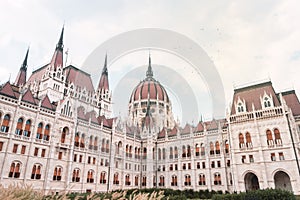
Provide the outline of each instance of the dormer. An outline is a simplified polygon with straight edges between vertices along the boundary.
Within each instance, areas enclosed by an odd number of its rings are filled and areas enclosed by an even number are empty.
[[[261,105],[262,109],[273,108],[274,106],[273,98],[271,94],[269,96],[265,91],[263,97],[260,97]]]
[[[236,103],[235,104],[236,113],[242,113],[246,112],[246,104],[244,98],[242,101],[239,96],[238,99]]]

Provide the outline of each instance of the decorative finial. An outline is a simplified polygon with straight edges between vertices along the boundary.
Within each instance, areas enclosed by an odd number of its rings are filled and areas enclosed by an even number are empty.
[[[104,66],[102,72],[102,74],[106,74],[107,75],[108,74],[107,65],[107,52],[105,56]]]
[[[63,26],[60,37],[58,43],[56,47],[56,49],[58,49],[62,50],[63,48],[63,41],[64,27],[64,23]]]
[[[152,78],[153,77],[153,73],[151,65],[151,55],[149,51],[149,61],[148,68],[146,73],[146,77],[148,78]]]
[[[23,62],[21,66],[21,69],[25,70],[26,72],[27,68],[27,63],[29,51],[29,46],[26,53],[26,55]]]

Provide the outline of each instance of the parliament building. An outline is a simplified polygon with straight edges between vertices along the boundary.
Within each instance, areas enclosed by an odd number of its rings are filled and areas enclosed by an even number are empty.
[[[277,93],[269,81],[234,89],[230,110],[224,119],[200,121],[195,125],[188,124],[181,126],[174,120],[171,101],[165,88],[154,76],[150,56],[144,79],[134,88],[128,102],[128,117],[126,121],[112,115],[112,92],[109,85],[107,62],[106,58],[97,88],[93,84],[90,74],[72,65],[64,66],[63,51],[63,36],[63,29],[50,62],[34,71],[27,78],[27,67],[28,51],[14,81],[9,81],[0,85],[0,184],[6,187],[12,184],[27,184],[47,194],[59,193],[64,191],[75,192],[103,192],[121,189],[144,188],[160,188],[204,190],[218,190],[234,192],[271,188],[279,188],[292,191],[296,194],[300,195],[300,168],[299,164],[300,150],[300,104],[294,90]]]

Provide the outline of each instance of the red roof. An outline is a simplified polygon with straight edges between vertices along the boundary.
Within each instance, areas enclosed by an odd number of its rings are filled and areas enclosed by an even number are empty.
[[[109,85],[108,76],[109,75],[105,74],[102,73],[101,77],[99,82],[98,89],[106,91],[107,90],[109,90]]]
[[[186,124],[184,128],[181,132],[183,134],[189,134],[191,131],[191,126],[188,124]]]
[[[90,74],[87,73],[71,65],[67,66],[69,67],[64,68],[65,74],[66,72],[66,76],[67,82],[68,82],[72,83],[81,90],[84,88],[88,89],[86,90],[92,93],[94,92],[94,89],[93,84],[91,79]]]
[[[36,101],[34,97],[33,96],[33,95],[29,89],[24,93],[24,95],[22,97],[22,101],[23,101],[34,104],[36,105]]]
[[[262,109],[261,105],[261,101],[260,98],[264,96],[265,92],[268,96],[271,95],[272,97],[274,102],[274,106],[280,106],[280,103],[276,95],[273,87],[271,82],[270,81],[266,82],[249,86],[237,89],[234,90],[233,103],[232,102],[231,114],[236,114],[235,105],[237,102],[239,97],[242,101],[245,100],[246,106],[246,111],[252,111],[252,103],[257,111],[258,110]]]
[[[176,136],[178,131],[175,125],[174,127],[171,131],[171,132],[168,133],[169,138],[171,136]]]
[[[211,121],[205,122],[206,128],[208,130],[214,130],[218,129],[218,124],[217,120],[213,120]]]
[[[54,110],[57,108],[53,105],[52,105],[48,96],[47,94],[43,99],[41,103],[41,106],[45,108],[52,109],[50,110]]]
[[[55,70],[58,67],[62,67],[63,65],[63,53],[60,49],[56,49],[54,53],[50,63],[52,67],[53,65],[54,67]]]
[[[202,122],[199,122],[197,126],[195,127],[194,132],[203,132],[204,131],[204,127]]]
[[[166,134],[165,128],[164,128],[159,132],[158,136],[158,140],[160,138],[164,138]]]
[[[41,81],[41,80],[43,76],[46,72],[47,68],[49,65],[50,64],[47,64],[43,66],[32,72],[32,73],[28,81],[26,82],[28,83],[32,83],[36,80],[37,81]]]
[[[10,83],[8,82],[6,82],[2,88],[1,87],[0,94],[1,94],[14,98],[19,98],[15,95],[17,94],[14,92],[12,87]]]
[[[290,109],[291,107],[292,113],[295,116],[300,115],[300,105],[299,100],[295,92],[295,90],[291,90],[293,91],[287,91],[282,93],[282,95],[287,104]]]
[[[23,85],[25,85],[26,81],[26,71],[22,69],[19,70],[21,71],[19,71],[15,81],[14,84],[14,85],[18,86]]]

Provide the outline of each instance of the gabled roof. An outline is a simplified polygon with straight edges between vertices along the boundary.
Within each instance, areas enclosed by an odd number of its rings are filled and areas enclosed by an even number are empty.
[[[175,125],[174,127],[168,134],[169,137],[174,136],[176,136],[178,131],[177,127]]]
[[[32,104],[37,105],[37,101],[39,100],[36,100],[33,96],[33,95],[29,89],[24,93],[24,95],[22,97],[22,101],[24,101]]]
[[[290,90],[292,91],[287,91],[282,93],[282,97],[283,97],[288,107],[291,108],[292,112],[293,115],[296,116],[300,115],[300,105],[299,100],[295,92],[295,90]]]
[[[200,122],[199,120],[199,122],[195,128],[194,127],[194,132],[203,132],[204,130],[203,122]]]
[[[158,139],[163,138],[165,137],[166,133],[166,131],[164,127],[159,133],[158,135]]]
[[[40,81],[45,73],[46,73],[47,68],[49,65],[49,63],[39,68],[32,72],[32,73],[30,77],[27,82],[28,83],[33,83],[36,79],[36,81]]]
[[[14,91],[13,90],[13,89],[10,83],[8,82],[6,82],[2,88],[1,87],[0,94],[10,97],[17,99],[17,97]]]
[[[218,124],[217,120],[213,120],[211,121],[205,122],[206,128],[209,132],[209,130],[214,130],[218,129]]]
[[[191,126],[188,124],[186,124],[184,128],[181,132],[181,134],[190,134],[191,130]]]
[[[66,81],[69,83],[73,83],[75,87],[79,87],[81,89],[85,88],[90,92],[94,92],[94,87],[91,79],[90,74],[87,73],[75,67],[75,66],[70,65],[63,69],[66,75]]]
[[[88,121],[91,117],[91,122],[95,124],[99,124],[99,122],[97,118],[96,117],[96,113],[93,111],[89,111],[91,112],[86,113],[85,117]]]
[[[248,111],[252,111],[252,105],[253,103],[255,109],[257,110],[262,109],[260,97],[263,97],[265,92],[268,96],[271,95],[272,97],[274,102],[274,106],[280,106],[280,103],[278,98],[277,97],[273,87],[271,81],[267,81],[269,82],[265,82],[240,88],[234,90],[233,102],[232,103],[231,114],[236,114],[235,106],[236,102],[237,104],[239,97],[242,101],[245,100],[246,106],[246,110]]]
[[[55,108],[57,107],[52,104],[51,103],[49,98],[47,94],[43,99],[41,103],[41,107],[47,108],[53,110],[57,109]]]

